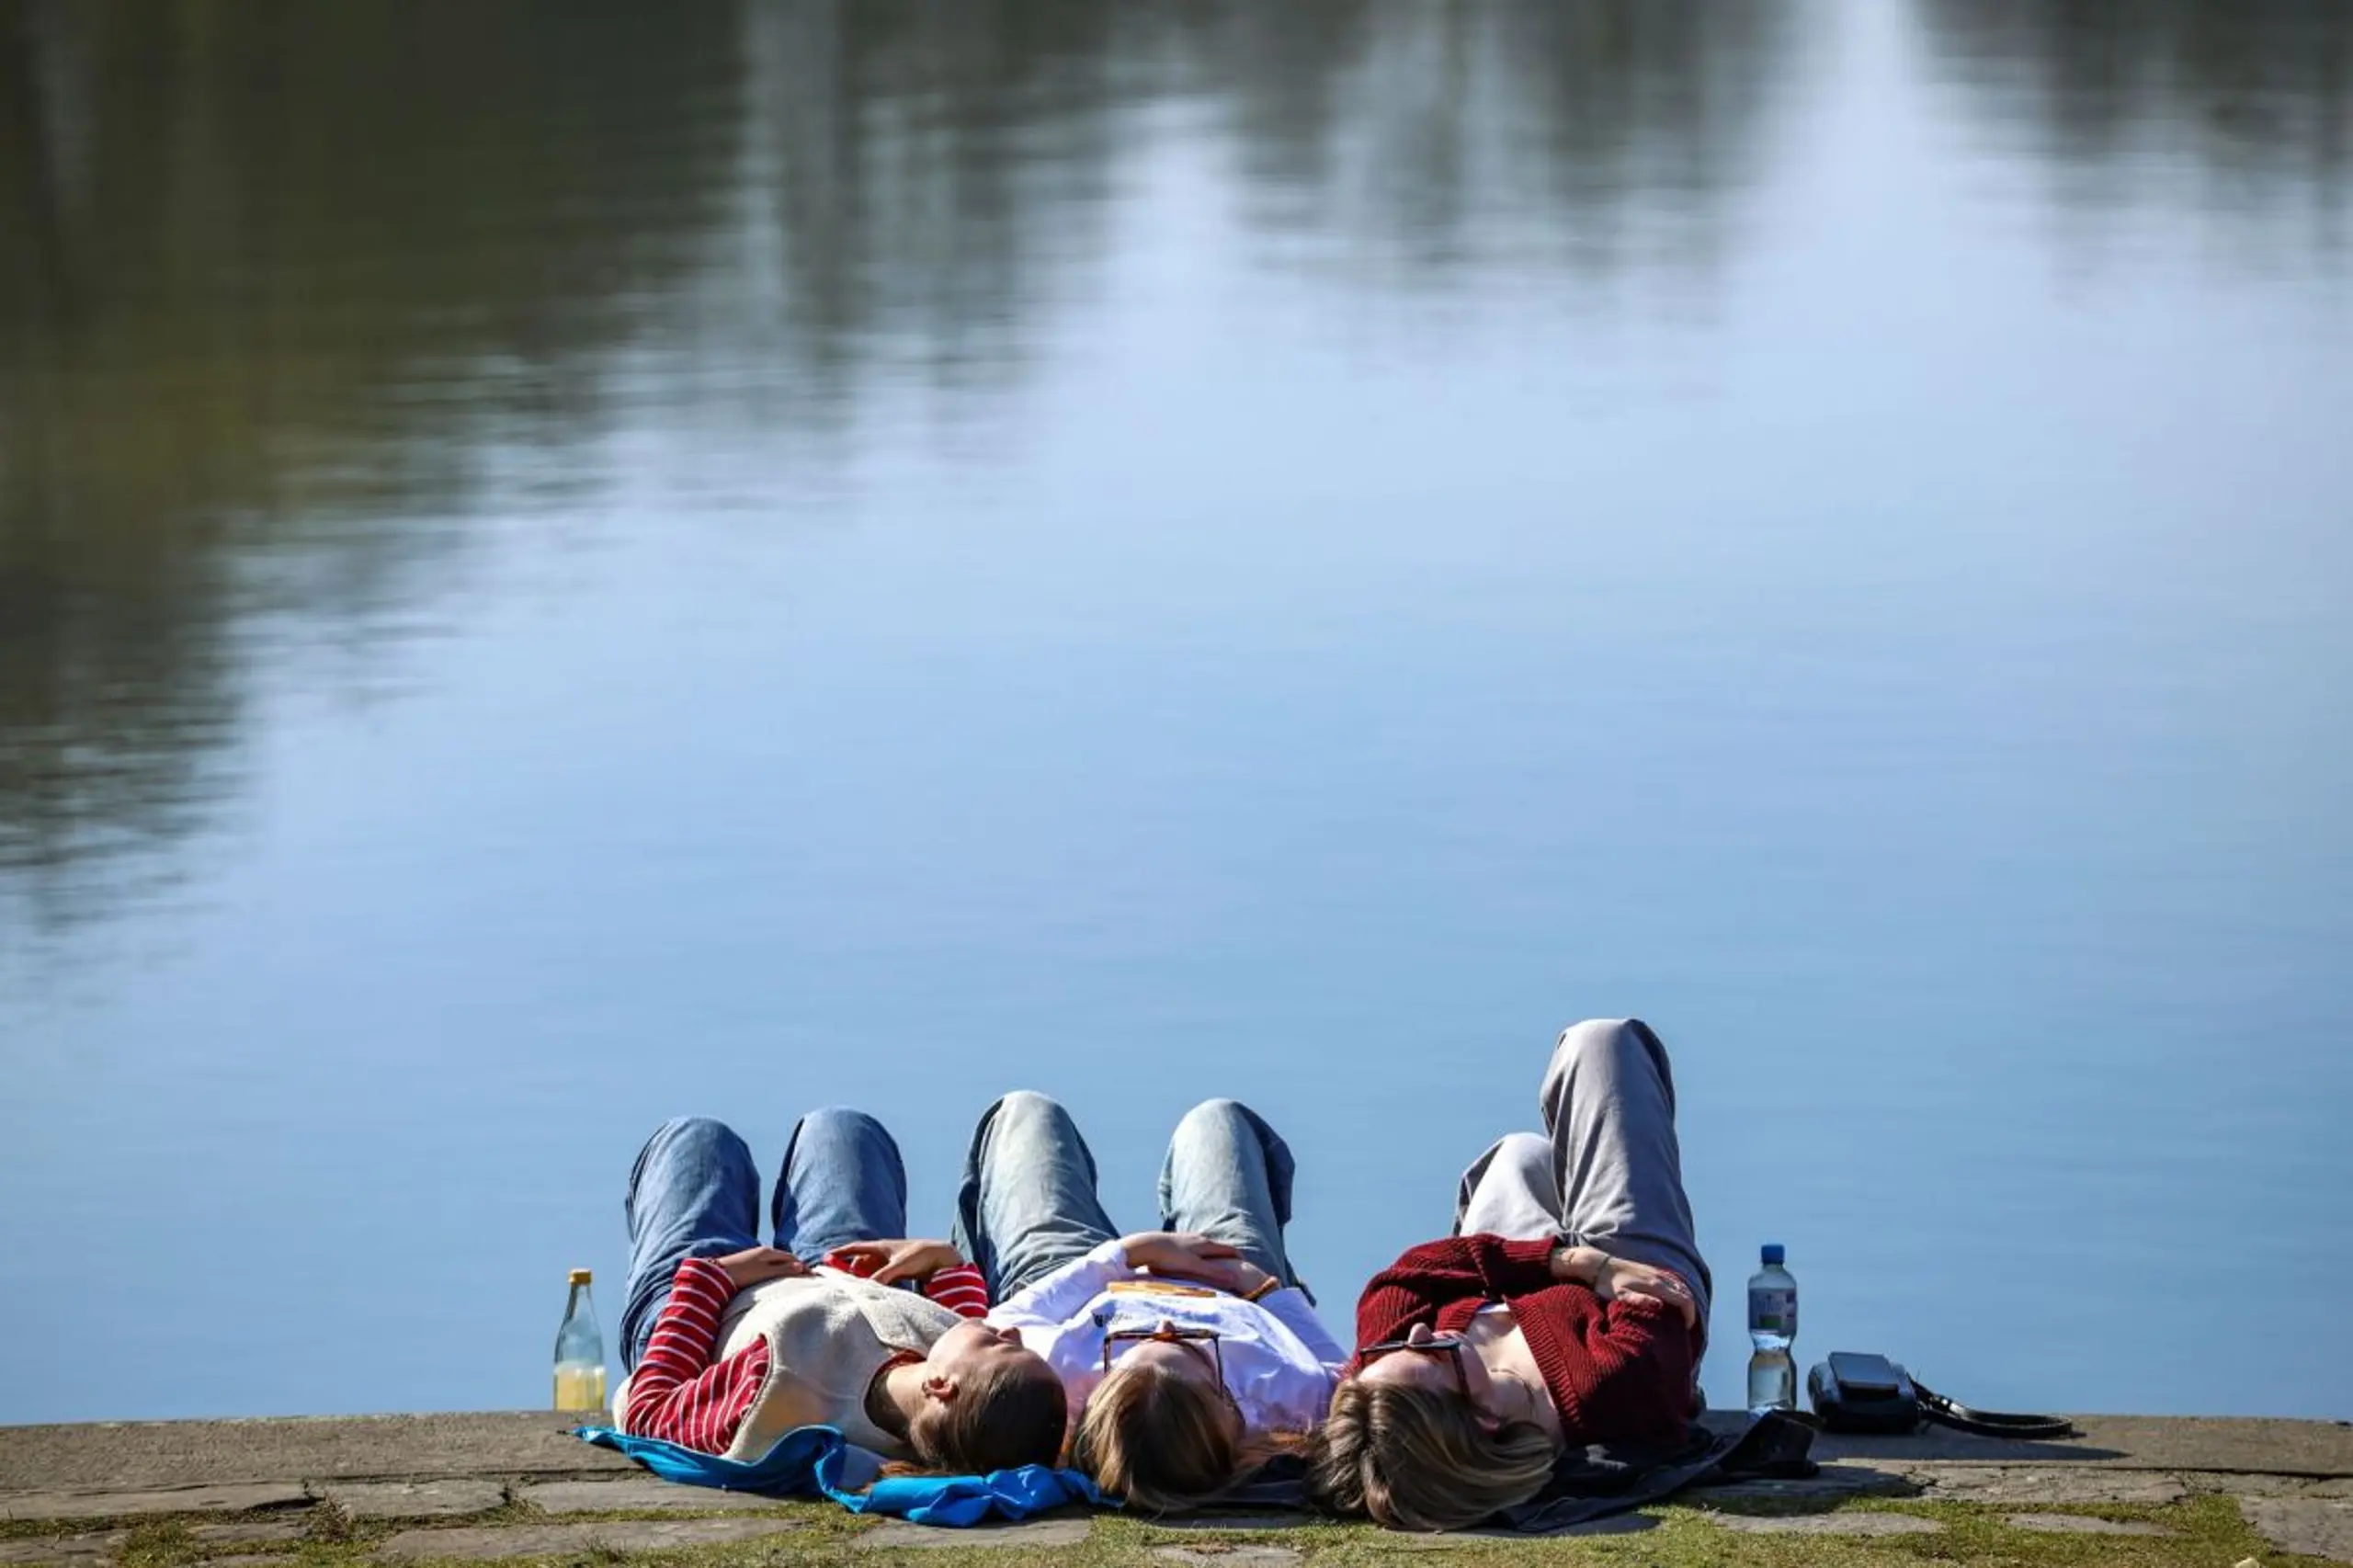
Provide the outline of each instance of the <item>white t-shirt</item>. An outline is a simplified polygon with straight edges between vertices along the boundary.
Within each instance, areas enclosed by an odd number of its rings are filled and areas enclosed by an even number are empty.
[[[1042,1355],[1063,1381],[1074,1422],[1102,1377],[1104,1338],[1114,1330],[1156,1328],[1162,1322],[1217,1331],[1226,1383],[1252,1432],[1308,1431],[1322,1424],[1347,1353],[1331,1335],[1301,1290],[1286,1287],[1252,1302],[1235,1296],[1145,1274],[1129,1264],[1120,1243],[1115,1239],[1063,1267],[995,1306],[986,1316],[991,1324],[1019,1328],[1024,1346]]]

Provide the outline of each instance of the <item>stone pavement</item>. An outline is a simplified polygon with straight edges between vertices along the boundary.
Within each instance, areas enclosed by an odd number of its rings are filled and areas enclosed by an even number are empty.
[[[548,1413],[213,1422],[123,1423],[0,1428],[0,1563],[108,1564],[141,1521],[176,1519],[206,1548],[251,1548],[251,1555],[210,1556],[210,1568],[284,1562],[267,1552],[304,1541],[345,1540],[364,1526],[371,1560],[390,1563],[452,1557],[481,1560],[721,1544],[808,1529],[811,1515],[753,1498],[670,1485],[569,1436],[574,1418]],[[2236,1498],[2245,1519],[2278,1549],[2353,1563],[2353,1426],[2319,1422],[2083,1417],[2084,1437],[2061,1443],[2009,1443],[1941,1431],[1898,1438],[1820,1438],[1818,1479],[1697,1491],[1688,1502],[1831,1507],[1844,1498],[1892,1494],[1986,1504],[2012,1528],[2074,1534],[2164,1534],[2163,1527],[2052,1511],[2084,1503],[2166,1504],[2216,1493]],[[845,1541],[855,1551],[906,1547],[1059,1546],[1084,1542],[1093,1526],[1082,1516],[975,1531],[938,1531],[892,1522]],[[1158,1546],[1153,1555],[1174,1563],[1217,1562],[1225,1568],[1281,1568],[1302,1555],[1280,1542],[1288,1517],[1244,1515],[1182,1521],[1191,1528],[1252,1531],[1256,1545]],[[1880,1511],[1716,1515],[1726,1530],[1750,1534],[1912,1534],[1941,1530],[1935,1519]],[[1619,1534],[1650,1528],[1647,1518],[1608,1519],[1574,1533]]]

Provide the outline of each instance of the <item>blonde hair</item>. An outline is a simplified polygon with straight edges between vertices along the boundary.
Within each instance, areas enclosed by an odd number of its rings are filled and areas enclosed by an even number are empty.
[[[1467,1396],[1457,1392],[1345,1380],[1338,1384],[1311,1458],[1310,1493],[1321,1506],[1336,1514],[1365,1515],[1389,1528],[1436,1532],[1475,1526],[1501,1510],[1535,1498],[1552,1475],[1559,1449],[1548,1433],[1533,1423],[1513,1422],[1489,1431]]]
[[[1087,1403],[1072,1443],[1071,1461],[1107,1492],[1123,1498],[1130,1507],[1145,1513],[1178,1513],[1223,1491],[1262,1455],[1245,1437],[1243,1418],[1222,1387],[1159,1367],[1133,1363],[1117,1368],[1104,1378]]]

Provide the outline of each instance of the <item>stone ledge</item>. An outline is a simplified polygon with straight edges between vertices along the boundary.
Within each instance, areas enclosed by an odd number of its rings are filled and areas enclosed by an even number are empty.
[[[209,1512],[241,1512],[310,1505],[313,1499],[304,1485],[294,1482],[221,1484],[199,1483],[141,1491],[28,1493],[0,1496],[0,1520],[28,1521],[129,1517]]]
[[[803,1528],[796,1521],[781,1519],[681,1519],[520,1524],[500,1527],[410,1530],[394,1536],[376,1548],[374,1555],[379,1562],[400,1562],[446,1559],[477,1562],[575,1553],[600,1546],[620,1551],[647,1551],[736,1542]]]
[[[997,1522],[954,1529],[924,1526],[899,1519],[888,1519],[854,1538],[851,1545],[858,1551],[885,1551],[910,1548],[945,1550],[1031,1549],[1075,1545],[1086,1542],[1093,1528],[1091,1516],[1059,1516],[1017,1522]]]
[[[2239,1501],[2243,1517],[2280,1551],[2325,1558],[2341,1562],[2353,1562],[2353,1501],[2276,1498],[2245,1498]]]
[[[495,1479],[509,1482],[579,1480],[642,1474],[622,1456],[582,1443],[569,1434],[580,1416],[552,1411],[484,1414],[119,1423],[0,1427],[0,1518],[26,1517],[8,1511],[22,1500],[6,1494],[130,1494],[196,1486]],[[2353,1482],[2353,1426],[2314,1421],[2082,1415],[2083,1439],[2055,1443],[2023,1443],[1977,1437],[1940,1429],[1898,1437],[1819,1437],[1814,1458],[1825,1464],[1902,1472],[1925,1465],[2210,1471]],[[1737,1415],[1711,1412],[1711,1424],[1738,1421]]]
[[[324,1487],[325,1497],[356,1520],[398,1520],[450,1517],[487,1512],[506,1504],[506,1488],[497,1482],[480,1480],[438,1480],[416,1482],[367,1483],[332,1483]]]
[[[554,1479],[639,1472],[630,1460],[570,1436],[577,1413],[521,1413],[105,1423],[0,1427],[0,1510],[10,1493],[117,1492],[236,1483],[351,1481],[415,1481],[491,1477]]]
[[[526,1520],[400,1532],[376,1549],[384,1562],[469,1555],[482,1560],[567,1552],[598,1541],[627,1551],[755,1539],[805,1525],[760,1499],[670,1486],[570,1435],[575,1418],[550,1412],[482,1415],[22,1426],[0,1429],[0,1521],[30,1521],[51,1531],[39,1540],[0,1540],[0,1562],[105,1563],[126,1539],[113,1524],[176,1517],[188,1520],[193,1539],[215,1545],[293,1543],[320,1517],[389,1520],[460,1518],[517,1498],[551,1514],[675,1511],[735,1517]],[[2281,1549],[2353,1562],[2353,1426],[2320,1422],[2092,1417],[2074,1443],[2013,1443],[1939,1431],[1892,1438],[1821,1437],[1821,1477],[1694,1491],[1688,1501],[1814,1503],[1826,1509],[1851,1496],[1909,1494],[2016,1510],[2014,1528],[2095,1536],[2142,1531],[2046,1510],[2081,1504],[2164,1505],[2197,1495],[2234,1495],[2250,1524]],[[893,1522],[856,1537],[857,1549],[1046,1547],[1087,1540],[1088,1518],[1065,1515],[1015,1527],[945,1532]],[[1712,1514],[1726,1530],[1745,1533],[1914,1531],[1924,1522],[1910,1515],[1852,1511],[1776,1517]],[[1207,1528],[1264,1532],[1250,1547],[1271,1568],[1293,1548],[1267,1537],[1298,1521],[1278,1514],[1202,1520]],[[1239,1544],[1203,1542],[1158,1555],[1167,1563],[1234,1555]],[[1638,1515],[1586,1528],[1597,1534],[1651,1528],[1654,1521]],[[1392,1539],[1401,1547],[1487,1539],[1472,1536]]]
[[[675,1484],[643,1473],[598,1480],[542,1483],[516,1488],[516,1499],[551,1515],[645,1511],[726,1513],[772,1512],[778,1506],[776,1500],[750,1494]]]

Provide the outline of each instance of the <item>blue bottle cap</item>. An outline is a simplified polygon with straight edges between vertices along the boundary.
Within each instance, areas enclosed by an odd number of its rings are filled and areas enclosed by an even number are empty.
[[[1764,1244],[1761,1249],[1761,1260],[1766,1267],[1779,1267],[1785,1262],[1785,1250],[1782,1243]]]

